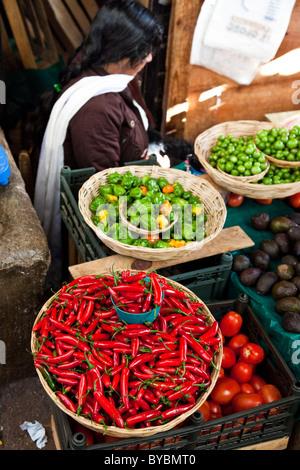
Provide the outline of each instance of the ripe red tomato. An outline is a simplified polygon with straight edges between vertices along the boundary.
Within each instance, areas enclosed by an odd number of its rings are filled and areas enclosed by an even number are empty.
[[[223,378],[224,378],[225,374],[225,372],[223,367],[220,367],[220,371],[219,372],[217,381],[218,380],[219,380]]]
[[[237,356],[240,354],[240,351],[242,347],[243,346],[249,342],[249,339],[247,335],[240,333],[239,333],[231,337],[231,338],[228,343],[227,346],[234,351]]]
[[[238,412],[242,411],[262,405],[263,403],[262,397],[257,393],[240,393],[236,395],[235,396],[232,401],[232,407],[234,411],[234,412]]]
[[[255,203],[256,202],[263,205],[268,205],[272,203],[272,199],[268,198],[269,199],[255,199]]]
[[[241,393],[255,393],[255,391],[253,387],[253,386],[248,383],[242,383],[241,385],[240,383]]]
[[[278,400],[282,398],[282,394],[281,393],[277,387],[271,384],[266,384],[268,385],[263,385],[257,393],[261,396],[264,403],[270,403],[270,402]]]
[[[230,403],[227,405],[222,405],[221,410],[222,408],[222,416],[227,416],[234,413],[232,406],[232,404]]]
[[[263,361],[265,355],[264,352],[263,348],[259,345],[254,343],[248,343],[242,347],[240,351],[240,357],[246,362],[250,364],[256,365]]]
[[[227,202],[228,206],[232,207],[236,207],[240,206],[243,202],[244,200],[244,196],[242,195],[236,194],[231,192],[228,197]]]
[[[221,366],[225,369],[231,368],[236,362],[236,356],[232,349],[229,348],[225,346],[223,346],[223,352]]]
[[[240,331],[243,321],[242,316],[238,313],[234,311],[230,311],[223,316],[219,323],[222,334],[226,337],[231,337],[235,335]]]
[[[210,407],[208,402],[207,400],[200,406],[199,410],[202,414],[203,418],[202,417],[202,422],[205,422],[210,420]]]
[[[210,413],[210,420],[216,419],[222,417],[222,410],[220,405],[213,400],[211,399],[207,400],[207,401],[209,405]]]
[[[211,393],[211,399],[216,403],[220,405],[226,405],[231,402],[234,396],[240,392],[240,387],[239,383],[235,380],[231,378],[224,378],[217,382]]]
[[[300,208],[300,192],[297,193],[289,197],[289,201],[290,205],[294,208]]]
[[[260,376],[254,374],[249,381],[249,384],[254,388],[255,392],[258,392],[262,387],[263,386],[267,384],[265,380]]]
[[[252,369],[251,365],[244,362],[237,362],[232,368],[230,372],[230,377],[234,379],[240,384],[248,382],[251,378],[252,374]]]

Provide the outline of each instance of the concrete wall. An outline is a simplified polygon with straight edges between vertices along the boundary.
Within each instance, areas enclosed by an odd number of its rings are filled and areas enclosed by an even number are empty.
[[[50,260],[50,254],[46,238],[30,199],[25,189],[24,182],[12,156],[2,130],[0,128],[0,144],[6,151],[9,161],[11,172],[8,185],[0,187],[0,339],[1,345],[0,368],[0,387],[19,379],[35,374],[30,348],[31,328],[43,302],[43,287]],[[3,351],[5,351],[5,361],[3,361]]]

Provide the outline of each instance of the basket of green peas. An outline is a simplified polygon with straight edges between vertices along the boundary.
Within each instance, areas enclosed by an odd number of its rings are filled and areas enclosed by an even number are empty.
[[[300,132],[297,128],[290,131],[275,129],[273,123],[245,120],[243,121],[229,121],[211,127],[198,136],[195,141],[195,153],[206,172],[215,184],[227,190],[253,199],[276,198],[288,197],[300,191],[300,159],[296,161],[300,155],[299,149],[295,143],[300,141]],[[281,147],[280,140],[286,145],[289,151],[281,149],[282,153],[275,153],[276,147]],[[286,161],[282,158],[286,156]]]
[[[272,165],[282,168],[296,168],[300,167],[300,127],[296,125],[291,129],[285,127],[279,128],[273,127],[268,130],[261,130],[255,135],[254,141],[257,149],[263,152]]]

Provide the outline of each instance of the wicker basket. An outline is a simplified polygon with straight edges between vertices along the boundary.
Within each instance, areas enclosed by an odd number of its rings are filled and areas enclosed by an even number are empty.
[[[273,165],[280,168],[300,168],[300,161],[291,161],[283,160],[267,155],[265,155],[268,161]]]
[[[268,122],[252,121],[230,121],[216,125],[200,134],[195,141],[195,152],[201,164],[211,178],[215,183],[231,192],[255,199],[276,198],[288,197],[300,191],[300,182],[271,185],[266,185],[241,181],[240,176],[234,179],[230,176],[212,167],[209,162],[212,147],[216,144],[220,135],[231,135],[236,138],[243,136],[245,137],[250,135],[255,136],[258,131],[263,130],[268,130],[272,128],[273,124]]]
[[[158,426],[153,426],[141,429],[123,429],[112,426],[105,427],[91,420],[76,414],[66,408],[49,386],[40,371],[36,369],[39,378],[44,389],[48,395],[59,408],[76,421],[86,427],[96,432],[119,438],[142,437],[146,437],[158,433],[167,431],[182,423],[184,421],[200,407],[209,396],[216,383],[218,378],[222,360],[222,342],[220,342],[220,348],[214,356],[214,366],[211,375],[211,383],[207,389],[199,396],[194,407],[187,412],[175,418],[166,424]],[[183,291],[198,302],[199,301],[203,303],[194,293],[184,286],[172,280],[174,287]],[[44,304],[37,316],[33,326],[37,324],[43,314],[60,291],[59,291]],[[37,339],[37,334],[32,330],[31,339],[31,350],[33,354],[37,351],[36,345]],[[215,320],[208,307],[204,304],[205,313],[207,317],[207,324],[211,325]],[[162,278],[168,280],[160,276]]]
[[[108,169],[95,174],[81,187],[78,197],[78,203],[79,209],[85,221],[101,241],[113,251],[122,255],[151,261],[177,259],[179,257],[187,255],[196,250],[200,250],[220,233],[226,220],[227,212],[225,203],[221,195],[210,183],[203,179],[186,173],[180,170],[172,169],[164,169],[158,166],[139,166],[137,165]],[[161,248],[157,249],[127,245],[109,237],[99,228],[95,226],[92,220],[92,214],[89,207],[93,199],[98,193],[100,186],[106,183],[109,174],[117,171],[124,175],[128,170],[135,176],[142,177],[149,173],[153,178],[164,177],[172,184],[178,181],[181,183],[185,190],[190,190],[192,194],[199,197],[203,205],[207,218],[205,228],[207,236],[201,241],[187,243],[186,246],[178,248]]]

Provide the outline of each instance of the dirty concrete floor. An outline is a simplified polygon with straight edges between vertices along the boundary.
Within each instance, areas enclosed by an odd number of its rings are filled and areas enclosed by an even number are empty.
[[[34,376],[17,381],[8,385],[1,390],[0,395],[0,429],[3,428],[1,441],[0,450],[17,451],[22,451],[26,450],[33,451],[48,451],[57,450],[56,447],[51,424],[51,411],[50,400],[44,390],[38,378]],[[38,421],[45,428],[47,437],[47,443],[43,449],[38,449],[35,443],[31,439],[29,435],[26,431],[22,431],[20,427],[25,421],[33,422]],[[296,421],[293,432],[289,440],[288,450],[300,450],[300,421]]]
[[[23,379],[9,384],[0,391],[0,427],[2,427],[2,434],[0,450],[18,451],[19,450],[35,450],[39,451],[48,450],[56,450],[56,448],[52,433],[51,424],[51,410],[48,396],[45,392],[37,376]],[[45,429],[47,437],[47,441],[46,446],[42,449],[38,449],[35,443],[31,439],[27,431],[23,431],[20,427],[26,420],[31,423],[40,422]]]

